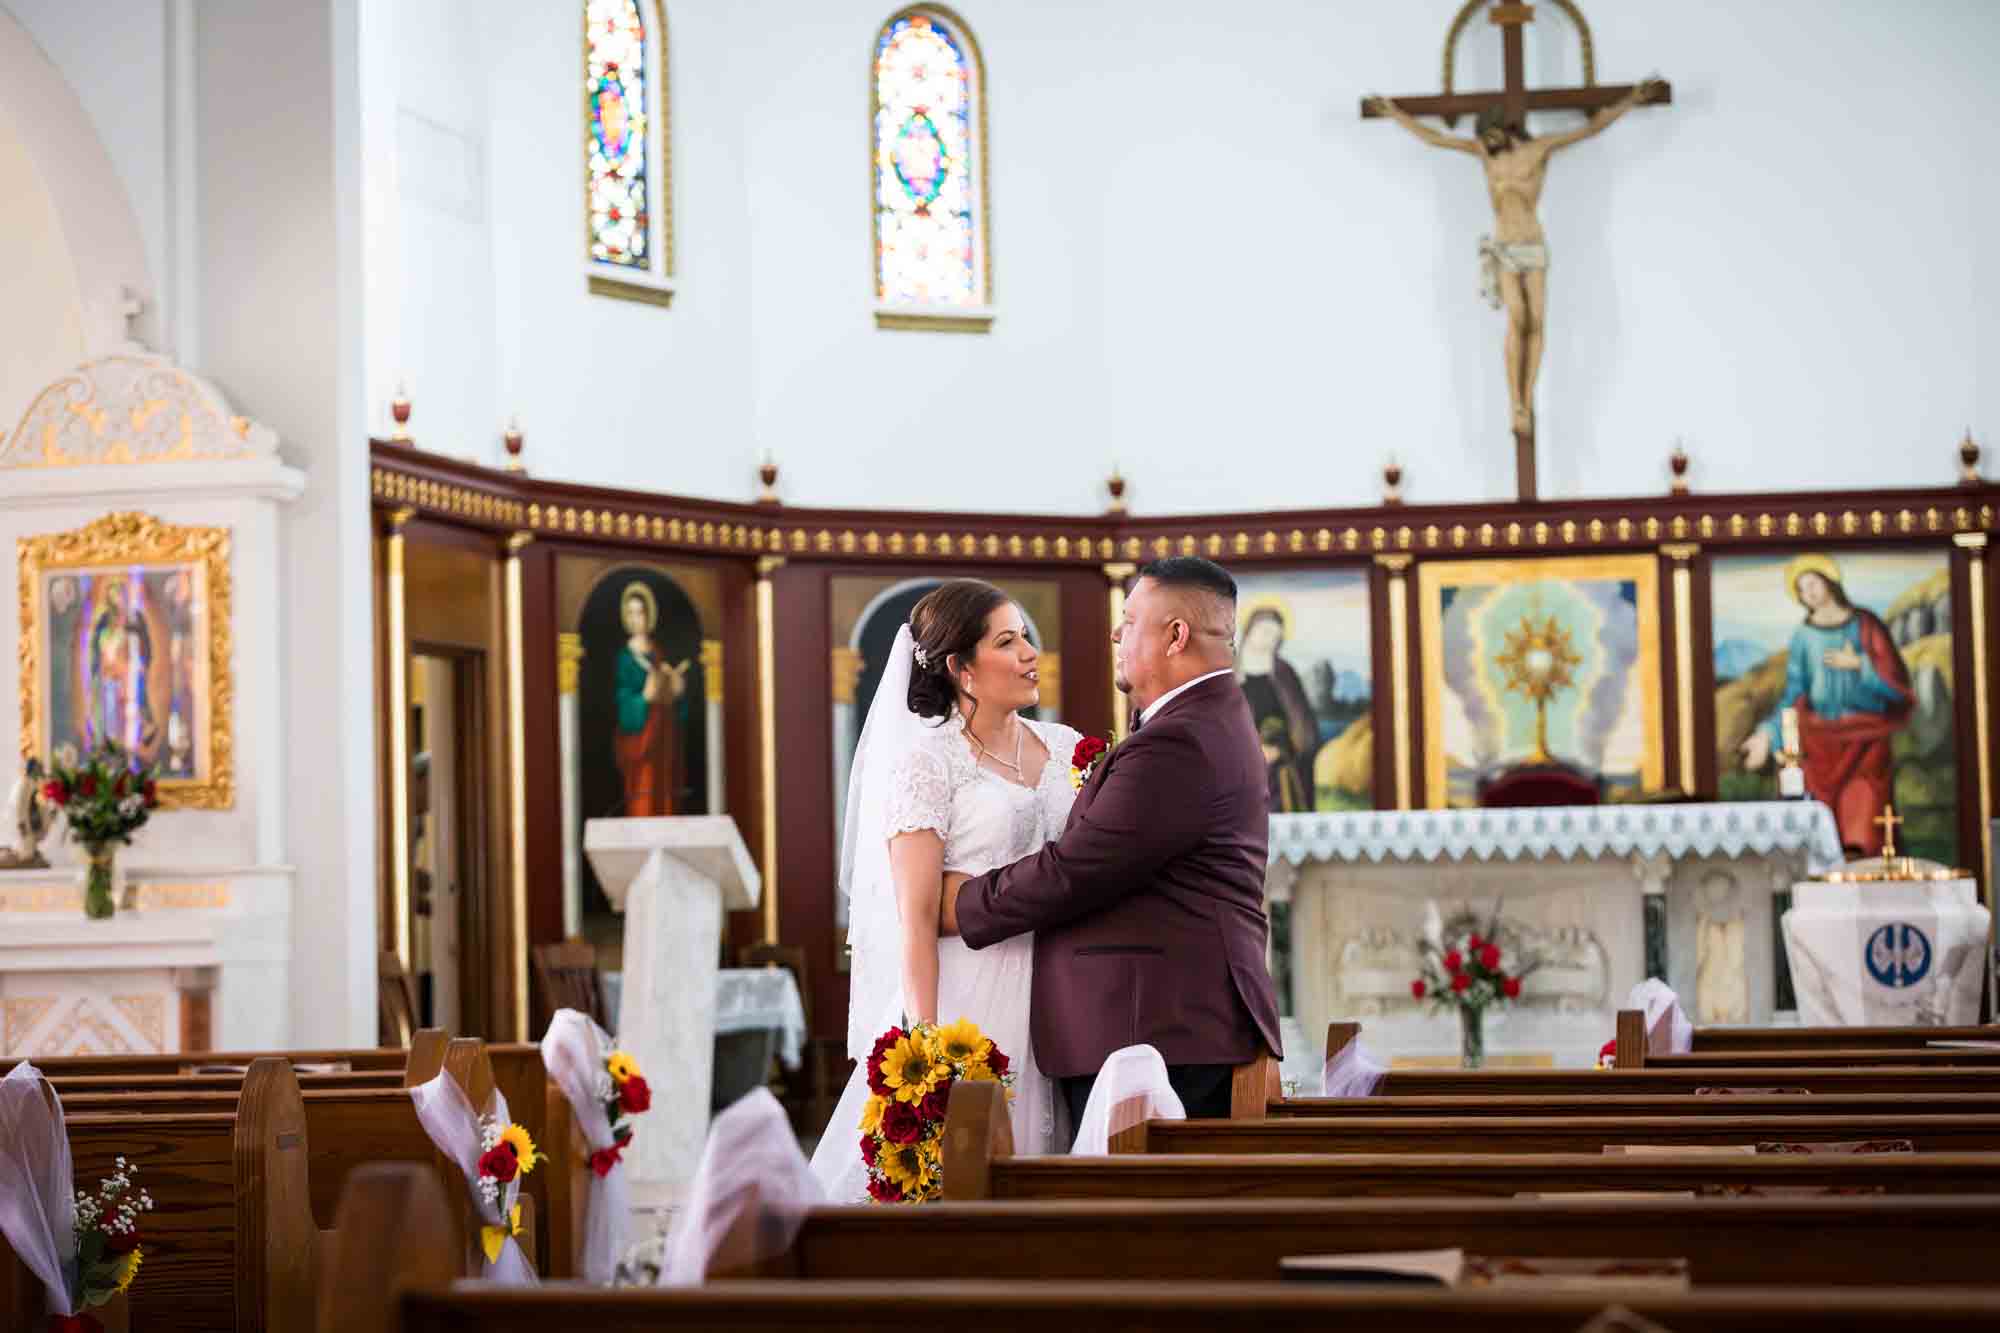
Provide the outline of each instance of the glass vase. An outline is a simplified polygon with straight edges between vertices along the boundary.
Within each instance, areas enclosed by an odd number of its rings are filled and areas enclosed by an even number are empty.
[[[86,861],[81,875],[84,892],[84,908],[87,919],[110,919],[116,912],[117,853],[114,844],[85,846]]]
[[[1485,1057],[1485,1043],[1483,1022],[1484,1012],[1482,1008],[1466,1006],[1459,1009],[1461,1032],[1461,1067],[1468,1070],[1477,1070],[1483,1068]]]

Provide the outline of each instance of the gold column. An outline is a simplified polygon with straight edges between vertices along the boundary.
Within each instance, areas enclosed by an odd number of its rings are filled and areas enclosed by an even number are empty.
[[[1057,652],[1042,652],[1038,660],[1037,669],[1039,680],[1039,702],[1041,707],[1054,710],[1059,716],[1063,712],[1062,687],[1062,655]]]
[[[703,671],[705,700],[720,704],[724,699],[723,668],[723,643],[718,640],[704,640],[700,645],[699,660]]]
[[[1956,544],[1969,552],[1969,604],[1972,639],[1977,787],[1982,858],[1981,869],[1986,883],[1986,903],[1991,912],[1997,899],[1993,873],[1990,724],[1989,679],[1984,562],[1988,538],[1986,533],[1962,533],[1953,537]]]
[[[1690,797],[1696,794],[1696,731],[1694,718],[1695,672],[1692,627],[1692,559],[1700,552],[1699,544],[1674,543],[1661,546],[1661,554],[1672,562],[1672,584],[1676,649],[1675,658],[1679,760],[1682,792]]]
[[[1136,572],[1137,566],[1131,562],[1106,563],[1102,568],[1109,585],[1109,619],[1112,632],[1116,633],[1123,621],[1126,595],[1125,582]],[[1116,687],[1115,648],[1112,690],[1112,741],[1124,739],[1129,729],[1130,709],[1128,696]]]
[[[515,1040],[528,1040],[528,948],[525,783],[525,721],[523,596],[520,551],[534,539],[531,533],[517,532],[506,538],[505,585],[505,623],[507,667],[510,899],[513,943],[511,963],[513,985]]]
[[[405,574],[405,540],[402,527],[416,513],[413,507],[403,506],[389,513],[385,552],[387,685],[389,696],[389,813],[390,905],[392,946],[406,974],[411,970],[411,916],[409,774],[409,698]]]
[[[1407,573],[1413,558],[1406,554],[1376,555],[1375,560],[1387,573],[1389,652],[1391,661],[1392,757],[1397,810],[1413,809],[1412,743],[1410,723],[1412,704],[1409,665]]]
[[[856,702],[859,678],[865,667],[865,660],[859,651],[847,645],[835,645],[830,652],[831,699],[834,703],[851,705]]]
[[[586,655],[580,633],[565,632],[558,634],[558,695],[574,695],[578,692],[580,680],[580,666]]]
[[[775,652],[775,593],[772,575],[785,564],[783,556],[762,556],[757,562],[756,598],[758,651],[761,776],[763,827],[762,907],[765,943],[776,944],[779,938],[777,853],[778,841]]]

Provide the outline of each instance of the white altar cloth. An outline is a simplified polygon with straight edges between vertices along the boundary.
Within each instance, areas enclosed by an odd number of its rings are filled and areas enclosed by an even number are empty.
[[[1928,1026],[1977,1024],[1990,913],[1978,903],[1973,879],[1802,883],[1794,887],[1794,906],[1781,920],[1803,1024],[1815,1026]]]

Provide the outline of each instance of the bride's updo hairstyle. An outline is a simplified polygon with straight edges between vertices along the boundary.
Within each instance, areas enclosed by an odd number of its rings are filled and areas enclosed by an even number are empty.
[[[958,704],[957,671],[969,665],[985,632],[989,615],[1009,599],[991,583],[973,579],[953,579],[942,584],[923,597],[911,611],[910,623],[918,659],[913,665],[907,698],[909,710],[923,719],[948,717]]]

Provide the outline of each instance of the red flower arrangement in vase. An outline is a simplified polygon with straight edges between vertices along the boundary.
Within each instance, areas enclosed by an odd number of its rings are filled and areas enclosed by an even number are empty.
[[[1410,983],[1414,999],[1429,1002],[1434,1010],[1455,1009],[1460,1017],[1462,1065],[1473,1070],[1484,1064],[1484,1014],[1488,1008],[1520,999],[1524,979],[1540,966],[1540,960],[1524,958],[1501,924],[1498,901],[1483,920],[1468,906],[1441,920],[1434,905],[1428,906],[1425,933],[1419,947],[1419,975]]]

